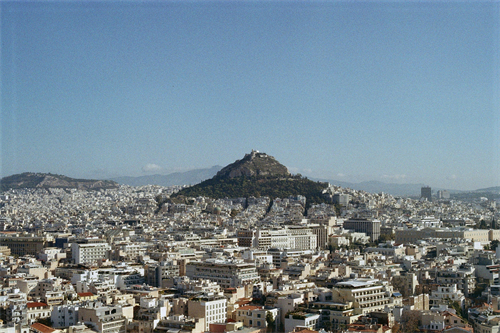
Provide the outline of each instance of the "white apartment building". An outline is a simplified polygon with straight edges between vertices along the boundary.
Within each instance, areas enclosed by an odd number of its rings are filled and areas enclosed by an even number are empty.
[[[338,303],[352,302],[355,308],[360,308],[363,314],[369,313],[375,311],[382,311],[387,307],[392,307],[396,305],[402,305],[402,297],[394,297],[393,294],[392,286],[375,279],[355,279],[337,283],[332,290],[332,301]]]
[[[49,305],[45,303],[37,302],[28,302],[26,305],[27,309],[28,323],[31,324],[39,320],[40,319],[49,318],[51,314],[51,310]]]
[[[290,242],[289,248],[294,249],[303,250],[312,249],[316,249],[318,246],[318,240],[317,242],[318,237],[310,228],[298,227],[288,227],[287,232]]]
[[[87,244],[72,243],[72,251],[73,259],[75,264],[94,264],[101,260],[109,258],[109,253],[111,248],[108,243],[85,243]]]
[[[76,325],[78,322],[78,315],[79,305],[60,305],[58,306],[54,306],[51,313],[50,317],[54,328],[63,328]]]
[[[201,298],[189,300],[188,303],[188,315],[192,317],[199,318],[204,318],[205,326],[205,331],[209,331],[209,325],[213,323],[225,323],[227,319],[227,299],[224,297],[201,297]]]
[[[429,297],[429,303],[430,307],[442,305],[449,305],[450,302],[458,302],[462,308],[464,307],[465,297],[462,291],[458,290],[457,285],[455,284],[444,286],[439,286],[437,290],[431,292],[431,294]]]
[[[296,327],[311,329],[309,330],[315,330],[319,327],[320,315],[316,314],[300,312],[295,313],[291,314],[287,317],[286,316],[284,323],[285,333],[293,332]]]
[[[273,230],[275,229],[258,229],[255,238],[253,245],[255,247],[262,250],[266,250],[270,248],[279,248],[283,249],[286,248],[290,248],[290,242],[287,233],[285,229]]]

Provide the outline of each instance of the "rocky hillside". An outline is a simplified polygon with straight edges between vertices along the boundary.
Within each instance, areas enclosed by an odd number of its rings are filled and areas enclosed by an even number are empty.
[[[286,167],[278,162],[275,158],[264,153],[252,150],[251,154],[246,154],[243,159],[235,161],[234,163],[228,165],[219,171],[216,175],[217,178],[234,178],[243,176],[247,177],[260,176],[283,176],[287,177],[291,175]]]
[[[27,173],[18,174],[2,178],[0,181],[1,192],[9,189],[32,188],[72,188],[86,190],[93,190],[115,188],[119,186],[116,182],[107,180],[97,180],[75,179],[61,175],[57,175],[48,173],[33,173],[25,172]]]

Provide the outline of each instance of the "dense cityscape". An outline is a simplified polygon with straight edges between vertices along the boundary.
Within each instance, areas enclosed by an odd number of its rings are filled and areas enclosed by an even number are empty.
[[[500,333],[500,1],[385,0],[0,0],[0,333]]]
[[[323,191],[325,203],[309,204],[304,196],[296,195],[284,198],[254,197],[223,198],[193,197],[177,202],[168,199],[187,186],[121,186],[104,189],[48,188],[15,188],[4,191],[0,197],[1,308],[2,332],[72,333],[233,332],[342,332],[387,333],[410,332],[497,332],[500,328],[500,256],[497,201],[482,197],[467,202],[450,199],[449,191],[422,187],[420,198],[412,199],[381,193],[376,194],[329,185]],[[241,178],[245,172],[268,174],[266,170],[252,170],[240,165],[241,169],[226,167],[224,172]],[[270,156],[253,152],[246,157]]]

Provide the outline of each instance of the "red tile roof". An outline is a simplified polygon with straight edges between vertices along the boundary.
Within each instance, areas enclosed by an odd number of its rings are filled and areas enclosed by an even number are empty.
[[[78,296],[81,297],[89,297],[94,296],[94,294],[90,292],[85,292],[81,293],[77,293]]]
[[[28,302],[27,304],[27,308],[43,307],[47,307],[48,305],[46,303],[38,302]]]
[[[43,333],[51,333],[55,331],[56,330],[52,328],[47,326],[40,323],[35,323],[31,325],[31,328],[36,331]]]
[[[264,307],[260,306],[256,306],[248,305],[247,306],[243,306],[238,308],[237,310],[254,310],[261,309]]]

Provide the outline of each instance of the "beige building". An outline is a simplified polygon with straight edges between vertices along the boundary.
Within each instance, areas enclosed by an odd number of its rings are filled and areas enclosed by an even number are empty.
[[[20,236],[9,234],[5,234],[0,236],[0,245],[6,246],[11,250],[11,254],[14,255],[24,256],[25,255],[36,255],[41,252],[42,248],[51,246],[53,242],[53,238],[49,237]]]
[[[244,326],[249,327],[263,328],[267,328],[267,323],[266,319],[267,317],[267,313],[271,313],[274,320],[274,330],[278,329],[280,322],[280,313],[278,308],[269,309],[265,309],[261,306],[256,306],[246,305],[248,306],[243,306],[237,309],[235,319],[238,322],[242,322]]]

